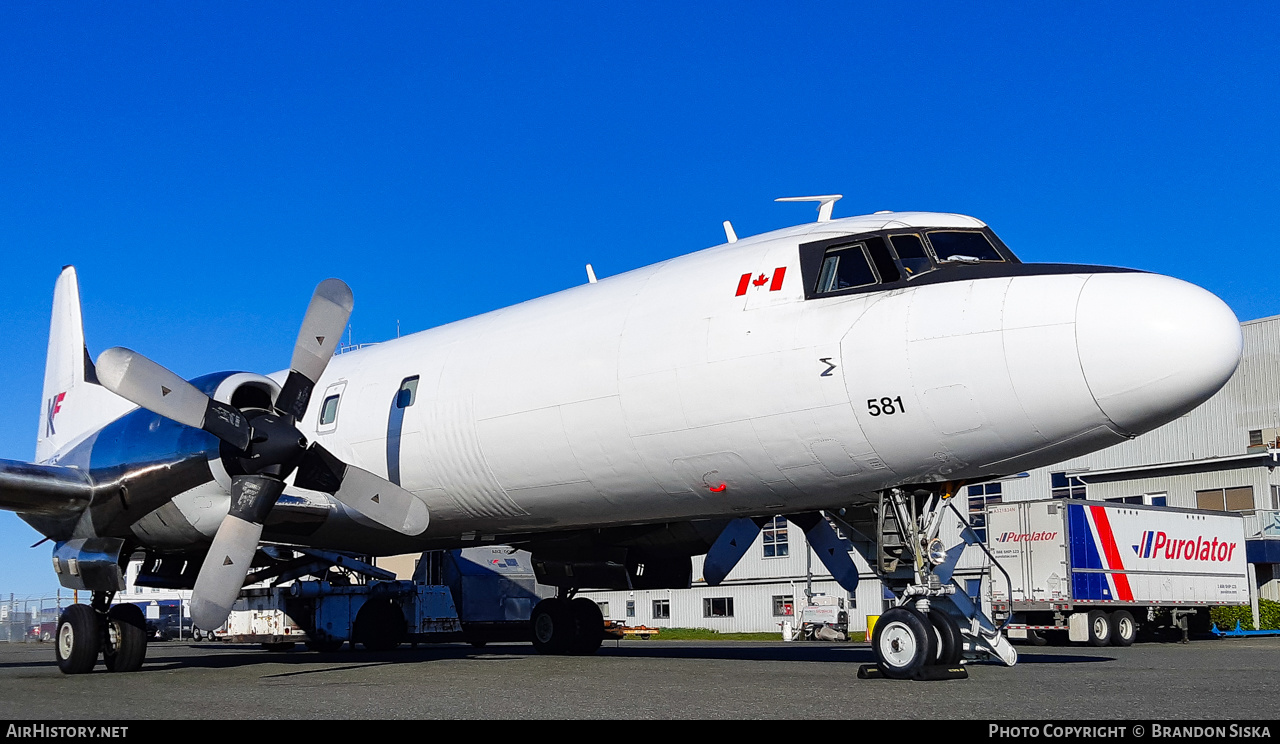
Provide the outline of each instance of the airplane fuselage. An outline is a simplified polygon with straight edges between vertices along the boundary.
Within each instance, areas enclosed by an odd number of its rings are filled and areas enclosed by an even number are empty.
[[[818,261],[861,237],[927,233],[930,228],[989,233],[979,221],[957,215],[896,213],[814,223],[723,245],[423,332],[338,355],[327,367],[298,429],[345,461],[388,479],[419,496],[431,511],[430,527],[416,538],[390,532],[322,494],[289,488],[268,523],[264,539],[381,554],[504,539],[504,535],[679,520],[771,515],[846,506],[891,486],[990,478],[1056,462],[1140,435],[1196,406],[1226,382],[1239,358],[1239,323],[1220,300],[1192,285],[1157,275],[1100,267],[1023,265],[1009,254],[999,261],[938,262],[932,270],[911,276],[905,255],[875,270],[872,284],[818,292]],[[212,536],[227,509],[229,484],[216,438],[139,408],[53,459],[88,470],[92,479],[128,484],[129,470],[168,473],[135,478],[133,492],[94,495],[94,508],[72,528],[78,535],[127,532],[144,545],[173,550]],[[225,403],[244,385],[274,396],[288,371],[269,376],[214,374],[196,385]]]

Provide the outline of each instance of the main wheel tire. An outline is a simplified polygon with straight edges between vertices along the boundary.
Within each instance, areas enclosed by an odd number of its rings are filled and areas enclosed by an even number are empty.
[[[955,619],[950,614],[938,609],[931,609],[929,616],[931,624],[936,636],[937,648],[935,663],[942,666],[952,666],[959,663],[963,649],[963,640],[959,626]]]
[[[66,674],[81,674],[91,672],[96,663],[101,646],[101,633],[100,620],[96,611],[87,605],[73,604],[65,609],[61,614],[58,622],[55,646],[55,652],[59,669]]]
[[[107,627],[106,642],[102,650],[104,664],[110,672],[132,672],[140,669],[146,656],[147,642],[146,621],[142,611],[136,604],[118,604],[110,608],[106,616]]]
[[[357,615],[353,640],[363,645],[367,651],[385,651],[395,649],[404,641],[407,631],[403,614],[397,605],[388,600],[372,600],[364,605]]]
[[[1110,620],[1106,612],[1098,610],[1088,612],[1088,644],[1097,647],[1104,647],[1110,645],[1112,637]]]
[[[541,601],[535,606],[530,619],[532,642],[535,648],[539,653],[551,655],[561,655],[569,653],[576,635],[573,613],[568,602],[557,598],[549,598]]]
[[[885,612],[876,623],[872,646],[880,669],[886,677],[897,679],[908,679],[915,675],[922,667],[933,662],[937,655],[935,636],[931,623],[918,610],[902,607],[895,607]]]
[[[1132,614],[1126,610],[1117,610],[1111,614],[1110,621],[1112,643],[1117,646],[1127,647],[1133,644],[1137,635],[1137,624]]]
[[[599,607],[594,601],[584,597],[574,598],[569,604],[574,621],[575,635],[568,652],[574,655],[594,655],[601,646],[604,636],[604,620],[602,612]]]

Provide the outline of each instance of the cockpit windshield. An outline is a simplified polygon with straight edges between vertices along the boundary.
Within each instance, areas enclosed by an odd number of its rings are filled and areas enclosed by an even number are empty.
[[[930,231],[926,234],[939,263],[954,262],[1003,261],[1003,258],[983,233],[972,231]]]
[[[890,241],[908,278],[916,276],[929,271],[934,268],[919,235],[915,234],[890,235]]]
[[[903,227],[818,241],[800,245],[801,270],[805,280],[806,298],[836,295],[865,291],[873,287],[903,286],[907,282],[926,275],[931,277],[928,282],[945,281],[955,267],[983,263],[1020,263],[997,238],[986,229],[913,228]]]

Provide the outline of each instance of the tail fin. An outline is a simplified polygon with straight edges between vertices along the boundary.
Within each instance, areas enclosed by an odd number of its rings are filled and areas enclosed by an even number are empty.
[[[36,462],[46,463],[89,432],[121,414],[133,406],[98,384],[95,369],[85,344],[77,276],[74,267],[65,265],[55,285],[53,307],[36,452]]]

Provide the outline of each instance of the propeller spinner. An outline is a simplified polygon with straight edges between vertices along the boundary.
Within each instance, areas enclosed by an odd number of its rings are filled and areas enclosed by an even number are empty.
[[[350,288],[338,279],[327,279],[318,286],[308,307],[293,352],[290,373],[271,411],[245,411],[212,399],[169,370],[131,350],[116,347],[102,352],[97,361],[98,378],[104,387],[134,403],[167,418],[206,431],[223,442],[222,458],[232,478],[230,511],[220,525],[196,580],[192,598],[192,618],[195,625],[209,630],[223,625],[242,587],[258,545],[267,515],[285,488],[285,479],[297,468],[296,486],[328,493],[338,501],[390,529],[409,535],[421,534],[428,527],[429,515],[424,503],[408,491],[376,475],[342,462],[318,444],[310,444],[295,424],[305,413],[312,393],[333,354],[354,305]]]

